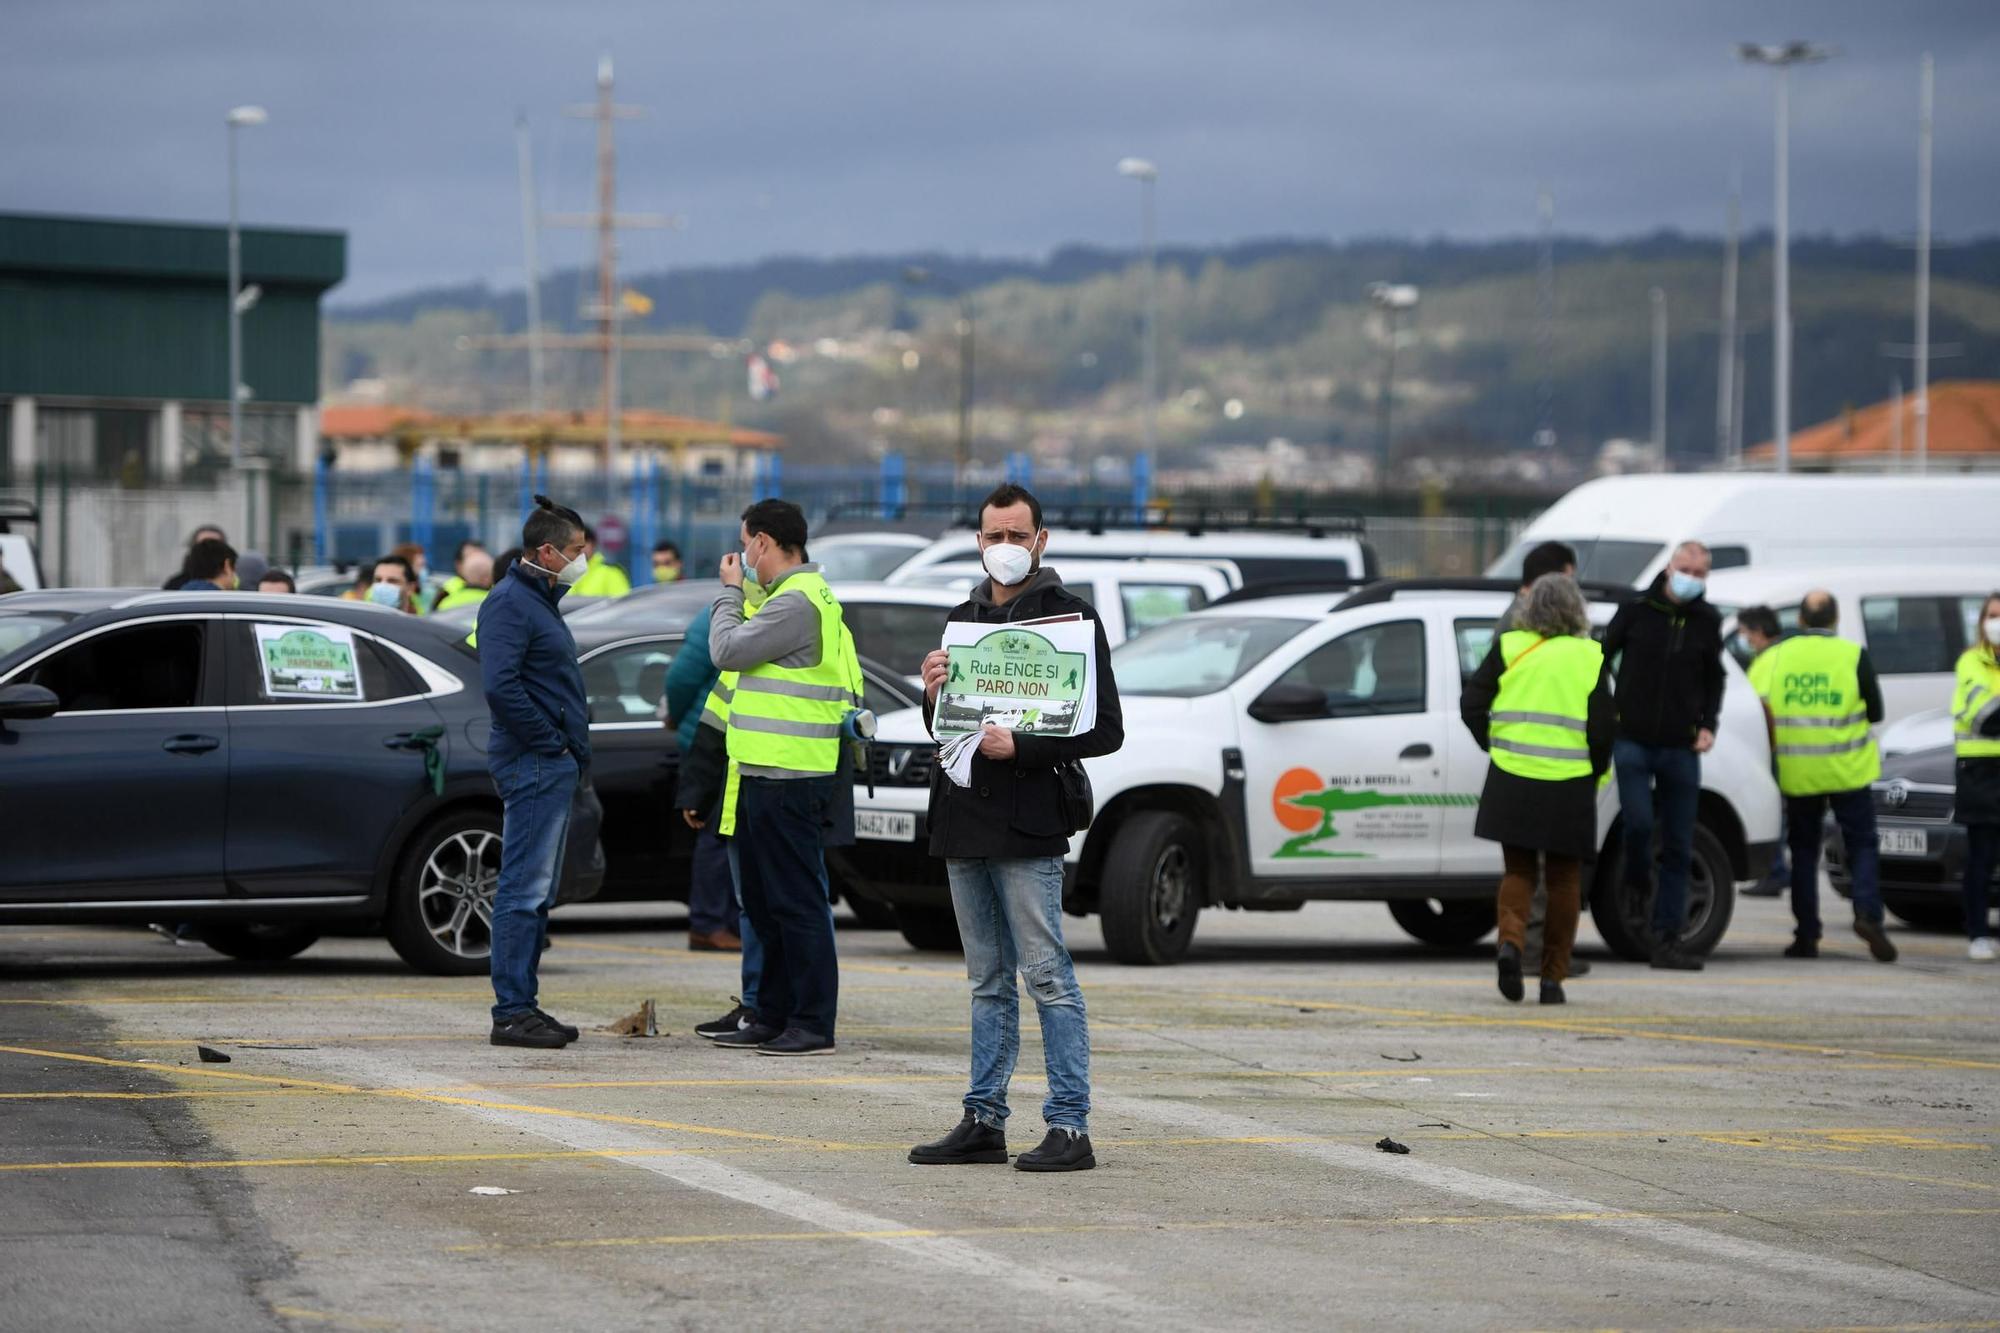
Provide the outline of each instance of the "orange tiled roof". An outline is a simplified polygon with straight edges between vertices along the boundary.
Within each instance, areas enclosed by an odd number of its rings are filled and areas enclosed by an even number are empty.
[[[2000,381],[1963,380],[1932,383],[1929,390],[1930,418],[1927,449],[1930,455],[2000,454]],[[1897,401],[1885,400],[1794,433],[1790,448],[1794,459],[1854,456],[1890,456],[1895,452]],[[1902,448],[1907,455],[1915,449],[1915,398],[1907,393],[1900,401]],[[1746,450],[1750,458],[1769,457],[1775,450],[1769,441]]]
[[[430,421],[433,415],[420,409],[390,405],[362,404],[322,407],[320,414],[320,432],[323,437],[338,439],[371,439],[391,436],[403,427]]]

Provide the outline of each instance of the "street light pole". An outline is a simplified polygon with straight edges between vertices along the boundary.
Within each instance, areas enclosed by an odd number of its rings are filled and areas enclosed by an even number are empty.
[[[1773,325],[1774,433],[1777,472],[1789,472],[1790,446],[1791,325],[1789,303],[1789,173],[1788,166],[1790,69],[1794,64],[1823,62],[1834,53],[1829,49],[1817,47],[1801,40],[1778,45],[1740,44],[1739,57],[1748,62],[1771,66],[1776,69],[1774,269]]]
[[[1651,443],[1659,465],[1664,471],[1666,462],[1667,331],[1668,319],[1664,289],[1656,286],[1649,291],[1652,319]]]
[[[1932,55],[1926,52],[1921,62],[1919,182],[1915,335],[1915,417],[1915,449],[1918,472],[1927,471],[1928,451],[1929,386],[1930,262],[1932,215],[1932,159],[1934,76]]]
[[[910,265],[903,270],[903,281],[912,286],[932,286],[956,300],[958,311],[955,330],[958,338],[959,361],[956,460],[954,483],[955,491],[962,491],[971,460],[971,411],[974,377],[974,332],[973,309],[970,295],[958,286],[940,278],[929,269]]]
[[[1157,280],[1154,189],[1158,175],[1157,167],[1146,159],[1127,157],[1117,164],[1118,173],[1138,181],[1141,189],[1142,237],[1145,295],[1142,353],[1142,449],[1149,457],[1155,452],[1157,441],[1156,409],[1158,364],[1157,337]]]
[[[1386,492],[1392,459],[1394,378],[1399,336],[1397,321],[1400,313],[1414,309],[1419,299],[1418,289],[1413,285],[1378,282],[1370,285],[1370,303],[1383,313],[1387,322],[1388,344],[1385,378],[1378,398],[1380,418],[1376,485],[1378,492]]]
[[[241,398],[242,394],[241,329],[242,301],[239,222],[238,216],[237,132],[241,127],[262,125],[269,117],[262,107],[246,105],[233,108],[226,116],[228,135],[228,373],[229,443],[232,468],[241,464]]]

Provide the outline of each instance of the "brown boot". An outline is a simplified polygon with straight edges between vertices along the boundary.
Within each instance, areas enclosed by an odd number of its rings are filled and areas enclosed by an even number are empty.
[[[725,928],[711,933],[690,932],[688,946],[691,951],[710,952],[740,953],[742,948],[742,940],[734,933]]]

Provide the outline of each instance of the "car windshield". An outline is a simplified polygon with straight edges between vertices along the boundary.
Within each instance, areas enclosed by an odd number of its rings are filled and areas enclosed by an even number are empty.
[[[44,635],[76,618],[74,613],[42,610],[33,612],[0,613],[0,660]]]
[[[903,544],[876,544],[856,542],[822,545],[814,548],[814,555],[822,567],[822,574],[829,582],[848,581],[880,581],[905,562],[921,548]]]
[[[1120,694],[1178,697],[1195,697],[1225,689],[1281,645],[1314,623],[1303,619],[1244,616],[1196,616],[1169,622],[1140,634],[1113,649],[1113,665]]]
[[[1561,540],[1576,550],[1578,561],[1577,577],[1582,580],[1635,587],[1642,576],[1664,549],[1664,542],[1599,539]],[[1547,539],[1539,538],[1520,542],[1485,571],[1488,577],[1518,580],[1527,553]]]

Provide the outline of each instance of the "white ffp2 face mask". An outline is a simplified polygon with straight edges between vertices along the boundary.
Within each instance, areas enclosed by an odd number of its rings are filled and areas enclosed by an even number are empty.
[[[1985,639],[1989,645],[2000,646],[2000,617],[1995,617],[1984,620],[1982,628]]]
[[[982,564],[996,585],[1009,587],[1017,585],[1027,578],[1033,567],[1034,555],[1032,549],[1008,543],[1001,543],[986,548],[982,555]]]

